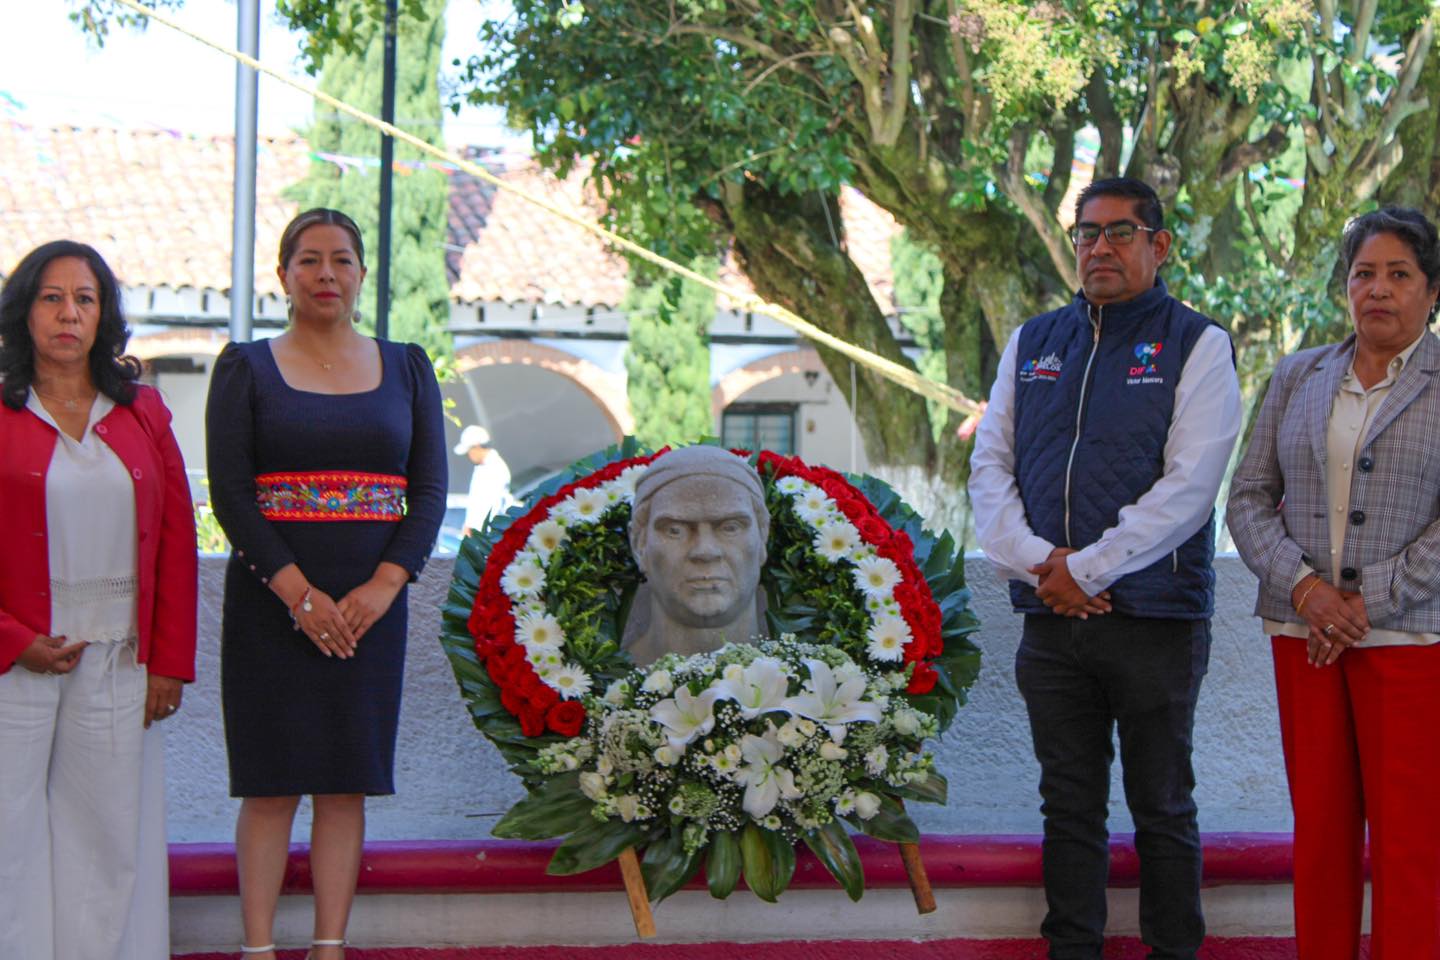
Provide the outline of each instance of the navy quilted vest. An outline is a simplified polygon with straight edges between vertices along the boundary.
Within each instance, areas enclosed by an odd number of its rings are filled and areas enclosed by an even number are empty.
[[[1069,306],[1025,322],[1018,340],[1014,439],[1016,480],[1030,525],[1036,534],[1057,545],[1084,548],[1117,523],[1120,509],[1138,500],[1163,473],[1164,453],[1179,375],[1199,335],[1213,322],[1169,296],[1162,280],[1149,291],[1127,302],[1093,307],[1079,294]],[[1202,620],[1213,613],[1213,517],[1178,549],[1150,566],[1120,578],[1110,588],[1112,607],[1126,616]],[[1030,586],[1014,579],[1009,583],[1014,607],[1024,613],[1049,613]],[[1090,314],[1099,321],[1098,339]]]

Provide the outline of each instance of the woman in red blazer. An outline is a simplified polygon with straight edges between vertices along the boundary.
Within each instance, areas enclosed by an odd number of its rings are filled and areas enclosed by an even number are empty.
[[[122,354],[128,335],[115,276],[92,247],[60,240],[35,249],[14,268],[0,296],[0,687],[0,888],[0,942],[16,955],[42,960],[84,956],[117,960],[169,955],[163,816],[162,746],[147,729],[178,711],[183,683],[194,679],[197,545],[187,479],[166,409],[155,389],[137,384],[139,362]]]

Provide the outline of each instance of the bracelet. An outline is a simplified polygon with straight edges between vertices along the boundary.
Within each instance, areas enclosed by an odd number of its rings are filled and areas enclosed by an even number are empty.
[[[302,610],[307,613],[313,611],[313,606],[311,601],[312,595],[312,587],[308,585],[303,594],[298,602],[289,608],[292,619],[295,619],[297,610]]]
[[[1310,594],[1320,583],[1320,578],[1317,574],[1309,587],[1303,592],[1301,597],[1295,608],[1297,613],[1301,612],[1304,604]]]

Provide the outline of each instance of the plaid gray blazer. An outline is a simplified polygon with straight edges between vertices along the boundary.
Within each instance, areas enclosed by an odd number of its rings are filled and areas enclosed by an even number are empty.
[[[1328,515],[1331,508],[1326,488],[1327,425],[1334,398],[1354,355],[1354,334],[1338,344],[1307,350],[1279,361],[1246,451],[1233,476],[1226,520],[1242,559],[1261,580],[1255,614],[1278,621],[1304,622],[1291,606],[1292,585],[1303,561],[1332,584],[1362,592],[1371,626],[1413,632],[1440,632],[1440,338],[1427,331],[1372,421],[1352,472],[1349,522],[1338,569],[1354,576],[1337,576],[1330,559]]]

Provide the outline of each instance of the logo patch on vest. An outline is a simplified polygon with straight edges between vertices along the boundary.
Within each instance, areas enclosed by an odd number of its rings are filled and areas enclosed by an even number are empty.
[[[1134,353],[1137,363],[1129,367],[1126,385],[1147,384],[1164,384],[1164,378],[1160,376],[1155,360],[1163,348],[1163,342],[1141,342],[1134,347]]]
[[[1052,382],[1059,378],[1063,365],[1063,360],[1059,354],[1053,352],[1045,356],[1026,361],[1020,368],[1018,372],[1018,380],[1023,383],[1033,382],[1039,380]]]

